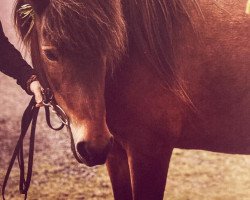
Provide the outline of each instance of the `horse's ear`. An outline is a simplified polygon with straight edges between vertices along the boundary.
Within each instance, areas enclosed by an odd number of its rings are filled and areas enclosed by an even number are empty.
[[[35,12],[35,13],[39,15],[43,13],[47,6],[49,5],[50,1],[51,0],[29,0],[29,2],[33,8]]]

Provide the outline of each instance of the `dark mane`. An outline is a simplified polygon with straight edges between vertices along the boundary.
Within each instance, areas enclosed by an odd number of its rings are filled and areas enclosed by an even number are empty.
[[[176,30],[179,30],[183,24],[183,20],[192,27],[192,21],[187,10],[188,6],[191,6],[199,12],[199,7],[195,0],[184,1],[182,0],[122,0],[124,14],[126,19],[129,42],[128,53],[131,55],[140,53],[143,60],[147,59],[158,72],[160,78],[162,78],[170,89],[174,89],[174,93],[190,106],[193,107],[192,103],[175,72],[177,67],[174,61],[174,37],[176,37]]]
[[[102,1],[96,0],[71,0],[67,1],[61,0],[51,0],[50,2],[42,14],[43,18],[43,33],[52,44],[62,51],[69,52],[67,51],[80,52],[87,56],[93,56],[105,54],[111,59],[117,59],[124,52],[126,36],[125,23],[124,23],[121,11],[121,6],[119,1],[109,0]],[[20,34],[22,40],[28,44],[31,42],[31,34],[27,35],[31,21],[31,20],[24,24],[22,19],[18,12],[18,11],[22,5],[29,2],[28,0],[17,0],[15,11],[15,18],[16,26]],[[40,16],[35,13],[35,18]]]
[[[172,88],[173,83],[181,96],[186,102],[190,101],[176,75],[173,50],[173,43],[174,31],[181,25],[180,20],[185,19],[190,22],[188,14],[186,10],[186,1],[178,0],[83,0],[71,0],[67,1],[61,0],[50,0],[49,4],[45,10],[44,15],[44,33],[51,42],[60,49],[74,51],[83,51],[92,55],[101,54],[106,54],[110,60],[120,58],[124,51],[125,47],[127,47],[128,56],[139,55],[153,64],[158,72],[160,77],[164,79],[167,85]],[[23,41],[28,30],[28,22],[24,26],[20,15],[16,14],[15,19],[17,28],[21,34]],[[28,0],[17,0],[17,4],[15,10],[15,14],[20,6]],[[128,47],[126,44],[126,36],[128,36]],[[195,4],[195,0],[188,2]],[[30,36],[25,39],[29,42]]]

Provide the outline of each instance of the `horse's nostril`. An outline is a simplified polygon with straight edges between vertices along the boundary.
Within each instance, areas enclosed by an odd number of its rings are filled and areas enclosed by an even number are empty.
[[[83,158],[88,164],[92,166],[93,165],[104,164],[106,160],[108,154],[113,145],[114,139],[113,141],[113,136],[105,145],[93,146],[93,144],[85,142],[82,141],[82,142],[77,143],[76,148],[77,153],[78,151],[79,156]]]
[[[86,158],[88,155],[87,151],[86,150],[86,143],[84,142],[79,142],[76,147],[77,151],[82,157]]]

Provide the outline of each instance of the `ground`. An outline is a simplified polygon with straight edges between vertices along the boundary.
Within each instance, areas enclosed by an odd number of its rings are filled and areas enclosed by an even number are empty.
[[[104,166],[89,168],[77,163],[72,154],[70,148],[70,141],[66,130],[55,132],[49,129],[46,125],[44,118],[44,112],[41,111],[38,121],[37,134],[35,148],[34,171],[28,198],[30,200],[112,200],[112,190],[106,170]],[[219,154],[203,151],[188,151],[175,149],[171,162],[168,180],[168,184],[166,188],[165,199],[172,200],[250,200],[250,156],[246,156]],[[16,84],[14,80],[0,73],[0,145],[1,149],[0,154],[0,188],[1,190],[3,178],[20,132],[20,120],[23,112],[30,98]],[[13,43],[18,47],[16,37],[12,27],[10,12],[13,0],[0,0],[0,18],[4,25],[5,32]],[[6,195],[7,199],[17,200],[22,198],[18,191],[19,178],[17,164],[13,170],[10,181],[7,187]]]

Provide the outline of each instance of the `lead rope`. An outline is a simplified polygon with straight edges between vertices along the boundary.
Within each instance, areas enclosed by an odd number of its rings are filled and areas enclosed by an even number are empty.
[[[35,101],[34,96],[31,100],[22,117],[21,128],[21,133],[15,148],[8,167],[4,180],[2,188],[2,196],[3,200],[5,200],[5,191],[9,177],[16,159],[18,156],[18,160],[20,171],[20,178],[19,189],[21,194],[25,194],[25,198],[23,199],[27,199],[27,193],[30,183],[31,179],[33,162],[34,146],[35,134],[36,122],[39,109],[39,108],[35,107],[36,102]],[[29,155],[28,166],[27,175],[26,180],[24,176],[25,174],[24,168],[23,149],[23,141],[30,125],[32,123],[30,139],[30,146]]]
[[[31,180],[32,175],[33,159],[34,154],[35,134],[37,119],[39,111],[39,107],[36,107],[35,97],[32,97],[31,101],[25,110],[22,117],[21,126],[21,133],[11,158],[4,180],[2,187],[2,196],[3,200],[5,200],[5,191],[8,181],[10,175],[14,164],[17,157],[19,163],[20,175],[19,190],[21,194],[24,194],[24,200],[27,200],[27,195]],[[48,96],[49,90],[46,90],[47,94],[44,95],[45,99],[44,100],[44,105],[47,125],[52,129],[57,131],[62,129],[66,125],[69,131],[69,122],[67,116],[63,110],[55,103],[53,99],[53,95]],[[31,125],[30,139],[29,148],[28,163],[26,179],[25,176],[24,156],[23,153],[23,141],[30,126]],[[52,111],[56,113],[62,123],[59,127],[56,128],[51,125],[50,114],[50,108],[52,108]]]

